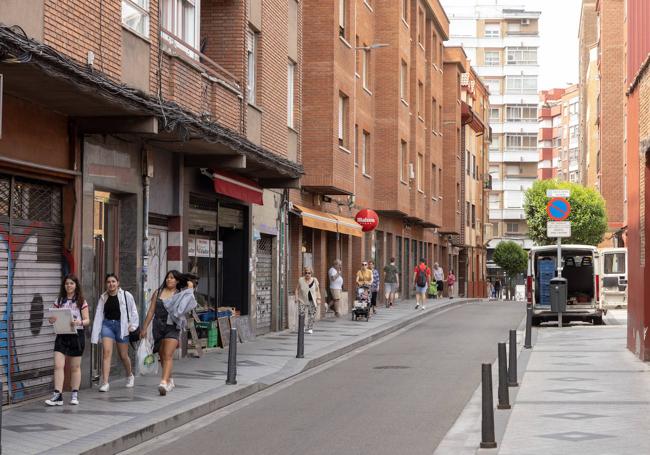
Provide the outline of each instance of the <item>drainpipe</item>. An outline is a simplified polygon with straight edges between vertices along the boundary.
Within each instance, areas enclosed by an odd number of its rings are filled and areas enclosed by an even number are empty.
[[[143,224],[142,247],[141,278],[141,310],[146,308],[149,296],[146,289],[146,285],[148,277],[148,233],[149,221],[148,217],[150,202],[150,180],[153,175],[153,160],[151,154],[152,152],[143,148],[142,153],[142,166],[143,188]],[[140,311],[141,316],[144,311]]]

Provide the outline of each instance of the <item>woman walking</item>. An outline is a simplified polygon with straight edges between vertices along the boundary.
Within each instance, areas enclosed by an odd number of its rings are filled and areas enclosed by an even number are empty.
[[[307,310],[307,322],[305,330],[306,333],[312,334],[314,322],[317,306],[319,306],[321,302],[321,294],[318,280],[313,275],[313,271],[311,267],[304,267],[303,276],[299,278],[295,293],[296,297],[298,300],[300,314],[305,314],[305,310]]]
[[[180,333],[184,330],[187,323],[185,315],[195,308],[197,303],[194,297],[194,289],[197,278],[193,275],[184,275],[174,269],[167,273],[164,284],[152,296],[148,311],[140,333],[141,338],[146,338],[149,325],[153,321],[152,329],[154,342],[153,353],[159,353],[162,369],[161,380],[157,390],[163,396],[174,389],[175,385],[172,378],[173,364],[173,355],[179,345]]]
[[[375,268],[374,260],[373,262],[372,260],[367,263],[372,272],[372,281],[370,289],[371,291],[371,303],[373,314],[377,313],[376,309],[377,305],[377,299],[380,283],[380,275],[379,270]]]
[[[93,324],[91,343],[97,344],[101,336],[103,360],[102,358],[102,383],[99,388],[99,392],[109,392],[109,382],[111,363],[114,343],[117,347],[118,354],[126,372],[127,379],[126,388],[134,388],[134,377],[128,351],[129,333],[134,332],[139,327],[139,318],[135,301],[131,293],[119,288],[119,279],[115,274],[111,273],[106,276],[105,282],[106,290],[99,298]]]
[[[454,274],[453,270],[450,270],[448,276],[447,275],[448,296],[451,300],[455,295],[455,288],[456,278]]]
[[[84,298],[78,278],[74,275],[70,274],[63,279],[57,301],[53,304],[53,308],[61,308],[70,309],[72,314],[72,328],[76,329],[77,334],[58,334],[55,339],[54,350],[54,391],[52,397],[44,402],[49,406],[63,406],[63,392],[64,372],[66,361],[70,363],[70,383],[72,391],[70,405],[79,405],[78,393],[81,380],[81,359],[85,345],[85,333],[84,328],[90,324],[88,305]],[[52,316],[48,321],[53,325],[58,318]]]

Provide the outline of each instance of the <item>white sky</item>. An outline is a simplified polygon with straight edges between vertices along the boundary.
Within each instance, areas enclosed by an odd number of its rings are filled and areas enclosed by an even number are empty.
[[[479,4],[494,4],[506,6],[524,6],[527,10],[541,11],[540,26],[541,47],[539,52],[540,74],[538,88],[541,90],[558,87],[564,87],[568,84],[578,82],[579,57],[578,52],[578,36],[581,0],[479,0]],[[464,5],[474,5],[478,0],[441,0],[443,4]]]

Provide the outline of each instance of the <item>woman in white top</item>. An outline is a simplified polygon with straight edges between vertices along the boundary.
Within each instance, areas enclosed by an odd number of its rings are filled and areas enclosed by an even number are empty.
[[[320,305],[321,301],[321,294],[318,280],[313,277],[313,270],[309,267],[305,267],[303,276],[299,278],[295,293],[297,299],[299,303],[299,308],[300,314],[304,314],[307,309],[307,322],[305,330],[309,334],[313,333],[313,328],[317,305]]]
[[[118,277],[114,274],[108,274],[105,281],[106,291],[100,297],[96,308],[91,339],[91,343],[97,344],[101,335],[103,357],[102,368],[102,383],[99,388],[99,392],[108,392],[113,345],[116,344],[118,353],[126,372],[127,379],[126,388],[134,388],[134,377],[128,351],[129,333],[137,330],[139,326],[139,318],[135,301],[131,293],[120,288]]]

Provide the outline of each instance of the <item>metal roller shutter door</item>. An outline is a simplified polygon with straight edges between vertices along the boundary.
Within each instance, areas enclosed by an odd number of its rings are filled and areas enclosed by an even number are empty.
[[[34,182],[0,175],[0,377],[3,382],[3,403],[14,403],[47,393],[51,387],[53,368],[52,352],[55,335],[51,326],[43,323],[44,312],[57,297],[62,277],[62,260],[63,232],[61,217],[61,188],[54,185]]]
[[[272,246],[272,236],[262,235],[261,239],[257,241],[256,287],[256,312],[257,320],[256,333],[260,334],[269,333],[271,326],[272,296],[272,265],[273,261]]]

